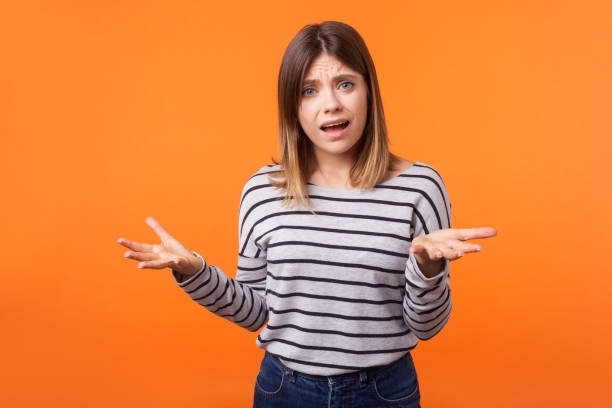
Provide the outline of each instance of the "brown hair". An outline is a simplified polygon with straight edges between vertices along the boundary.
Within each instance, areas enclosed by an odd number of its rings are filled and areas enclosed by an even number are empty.
[[[312,142],[303,131],[298,118],[298,110],[302,95],[302,83],[312,61],[325,52],[333,56],[363,76],[367,85],[368,113],[363,134],[357,142],[357,155],[350,172],[351,185],[357,186],[361,189],[370,189],[383,180],[388,170],[393,170],[393,163],[401,159],[389,151],[385,118],[374,64],[365,43],[356,30],[347,24],[335,21],[326,21],[320,24],[312,24],[304,26],[291,41],[284,54],[278,77],[279,145],[281,170],[268,176],[271,185],[285,190],[285,196],[282,203],[287,204],[294,195],[295,199],[291,206],[300,203],[305,205],[314,213],[310,204],[306,184],[314,157]],[[275,165],[280,162],[272,158]]]

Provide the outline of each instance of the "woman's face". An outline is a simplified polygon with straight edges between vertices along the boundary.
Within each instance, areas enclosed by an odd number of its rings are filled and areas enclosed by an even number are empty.
[[[333,155],[346,155],[353,159],[353,148],[362,135],[367,117],[367,85],[363,76],[350,68],[333,56],[323,53],[312,62],[304,80],[298,114],[299,121],[304,131],[313,144],[314,150],[318,157]],[[328,123],[335,123],[349,121],[348,125],[344,130],[331,128],[326,131],[321,127]]]

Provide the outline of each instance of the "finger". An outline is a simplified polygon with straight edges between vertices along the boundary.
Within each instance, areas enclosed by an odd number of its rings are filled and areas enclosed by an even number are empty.
[[[159,259],[159,255],[155,253],[151,252],[139,252],[127,251],[124,255],[124,257],[140,261],[150,261],[154,260]]]
[[[159,222],[152,217],[146,217],[145,221],[150,228],[155,232],[162,241],[171,238],[170,234],[163,228]]]
[[[442,253],[444,257],[445,258],[452,261],[462,257],[464,255],[464,251],[460,248],[458,247],[454,247],[448,246],[441,248],[437,249],[438,253]]]
[[[477,244],[473,244],[465,243],[460,247],[459,247],[463,252],[464,253],[469,253],[478,252],[482,251],[482,246]]]
[[[463,256],[465,252],[463,248],[465,244],[460,241],[451,241],[444,244],[443,243],[431,246],[430,259],[434,260],[438,260],[444,258],[452,261],[457,259]],[[468,245],[474,245],[472,244],[466,244]]]
[[[444,257],[444,253],[440,248],[430,245],[426,246],[426,248],[428,255],[428,257],[432,260],[438,260]]]
[[[420,253],[425,251],[425,249],[424,245],[415,243],[414,245],[413,243],[409,249],[410,252],[414,254],[415,253]]]
[[[479,227],[477,228],[456,229],[457,233],[459,239],[463,241],[473,239],[486,238],[491,237],[497,235],[497,230],[491,227]]]
[[[479,252],[483,249],[481,245],[464,242],[457,240],[452,240],[447,242],[447,244],[451,249],[456,250],[462,252],[462,254],[474,252]]]
[[[139,243],[123,238],[118,238],[117,242],[126,247],[132,250],[140,252],[149,252],[153,251],[153,245],[149,244]]]
[[[149,261],[145,261],[141,262],[138,264],[138,268],[162,269],[163,268],[168,267],[172,268],[177,265],[175,258],[171,258],[173,259],[164,259]]]

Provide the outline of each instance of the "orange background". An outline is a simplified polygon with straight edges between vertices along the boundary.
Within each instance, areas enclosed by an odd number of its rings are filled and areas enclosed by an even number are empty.
[[[138,269],[116,240],[121,237],[143,242],[159,242],[143,220],[152,215],[175,237],[232,277],[236,276],[238,207],[241,189],[250,175],[277,154],[276,78],[283,52],[293,36],[306,24],[338,19],[355,27],[365,39],[377,68],[393,151],[408,159],[432,164],[443,176],[453,203],[453,228],[493,226],[499,235],[479,242],[484,250],[452,262],[453,313],[443,332],[413,349],[424,407],[601,407],[611,400],[610,296],[612,107],[611,8],[609,1],[507,1],[370,2],[340,1],[209,3],[194,1],[3,1],[0,11],[0,131],[2,135],[2,245],[0,406],[44,406],[249,407],[263,350],[255,347],[255,335],[197,305],[173,282],[169,270]]]

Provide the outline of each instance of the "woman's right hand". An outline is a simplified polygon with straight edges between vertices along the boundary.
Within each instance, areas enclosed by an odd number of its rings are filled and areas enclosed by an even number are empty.
[[[161,244],[149,244],[133,242],[124,238],[119,238],[117,242],[131,250],[125,253],[125,257],[139,261],[138,267],[142,268],[161,269],[167,267],[172,269],[186,276],[191,276],[198,272],[203,266],[202,261],[183,245],[169,234],[153,217],[148,217],[144,220],[150,228],[157,234],[161,241]]]

